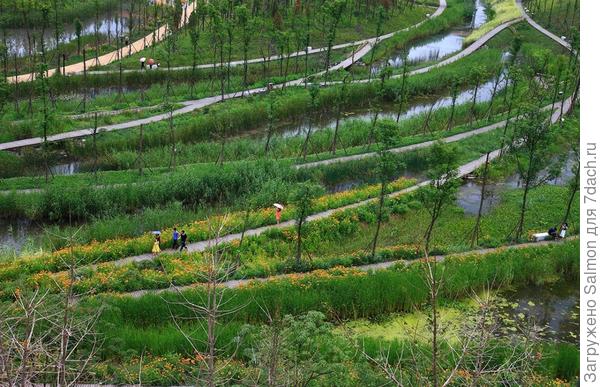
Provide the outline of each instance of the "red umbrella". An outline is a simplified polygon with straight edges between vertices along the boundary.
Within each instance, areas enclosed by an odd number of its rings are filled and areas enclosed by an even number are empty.
[[[149,58],[146,63],[146,64],[151,65],[155,64],[155,63],[154,59],[150,58]]]

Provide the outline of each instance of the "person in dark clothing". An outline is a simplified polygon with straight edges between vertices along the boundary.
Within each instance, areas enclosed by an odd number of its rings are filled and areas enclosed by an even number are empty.
[[[554,226],[548,230],[548,233],[552,239],[557,239],[558,234],[557,232],[557,228]]]
[[[179,246],[178,239],[179,241],[179,233],[177,230],[177,228],[173,228],[173,232],[172,239],[173,241],[172,248],[176,250]]]
[[[178,250],[183,251],[184,247],[185,248],[187,252],[187,235],[185,232],[185,230],[182,230],[180,237],[181,242],[180,249]]]

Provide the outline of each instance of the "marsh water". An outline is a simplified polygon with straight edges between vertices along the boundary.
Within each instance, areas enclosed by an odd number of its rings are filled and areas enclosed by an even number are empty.
[[[579,344],[579,283],[575,281],[565,281],[541,286],[532,286],[511,290],[501,291],[500,296],[507,301],[502,303],[501,311],[506,317],[504,326],[508,332],[515,330],[515,325],[521,326],[530,326],[534,325],[539,328],[539,334],[543,339]]]
[[[25,28],[4,29],[4,34],[3,38],[10,55],[24,56],[28,55],[30,42],[32,47],[30,51],[34,52],[39,49],[40,45],[39,38],[41,32],[38,30],[28,30]],[[128,34],[130,21],[127,12],[120,15],[119,10],[111,11],[99,15],[97,26],[98,35],[103,37],[110,36],[112,39],[119,35],[122,36]],[[74,20],[73,23],[66,24],[61,27],[59,39],[59,44],[64,44],[76,40],[76,30]],[[95,35],[96,31],[96,19],[93,17],[81,21],[81,36]],[[56,39],[55,32],[53,27],[48,27],[44,32],[44,44],[46,49],[52,49],[56,47]],[[131,22],[136,24],[138,19],[134,17]]]
[[[386,104],[377,107],[377,112],[373,109],[366,108],[350,109],[342,112],[339,124],[343,125],[352,121],[373,121],[376,114],[378,120],[388,119],[395,121],[407,120],[416,116],[452,106],[453,100],[452,96],[425,98],[411,103],[404,107],[402,113],[398,115],[397,106],[393,104]],[[287,122],[276,127],[276,132],[279,136],[287,138],[306,135],[310,127],[312,132],[335,127],[336,119],[334,111],[322,114],[312,123],[309,118]],[[476,103],[489,102],[496,88],[496,95],[507,87],[507,79],[502,75],[496,86],[497,79],[491,79],[481,84],[477,89]],[[475,93],[475,87],[461,90],[456,96],[455,106],[466,104],[472,101]],[[263,137],[267,131],[267,125],[254,130],[254,137]]]
[[[502,181],[493,183],[486,185],[482,209],[483,214],[489,213],[501,200],[502,193],[508,189],[521,188],[522,182],[518,174],[513,174]],[[457,198],[457,205],[463,209],[465,214],[476,215],[478,212],[481,196],[481,191],[482,183],[478,181],[466,179],[459,188]],[[569,155],[567,159],[562,162],[559,174],[554,178],[546,181],[546,184],[564,186],[568,184],[573,175],[572,169],[576,162],[574,155]],[[545,174],[544,170],[541,175]]]
[[[4,221],[0,221],[0,254],[9,252],[13,252],[18,254],[25,245],[39,235],[41,231],[33,222],[27,219],[17,219],[19,220]]]
[[[388,57],[374,64],[372,71],[376,73],[386,66],[394,68],[402,67],[404,62],[403,58],[406,54],[406,60],[408,65],[417,65],[423,63],[439,60],[459,51],[463,48],[464,40],[472,31],[485,23],[488,18],[486,11],[486,5],[480,0],[475,0],[475,9],[470,23],[445,33],[436,35],[419,40],[406,51],[402,50],[395,51]]]

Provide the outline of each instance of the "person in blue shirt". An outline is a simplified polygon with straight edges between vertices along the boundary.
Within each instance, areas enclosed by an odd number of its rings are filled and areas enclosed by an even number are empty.
[[[177,228],[173,228],[173,232],[172,237],[173,241],[172,248],[176,250],[178,249],[179,245],[178,240],[179,242],[179,231],[178,233]]]

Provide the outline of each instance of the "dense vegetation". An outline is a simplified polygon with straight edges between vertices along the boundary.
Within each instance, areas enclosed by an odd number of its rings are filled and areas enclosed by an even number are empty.
[[[554,326],[572,323],[577,307],[563,312],[554,325],[539,329],[533,309],[517,310],[507,293],[576,284],[579,273],[579,59],[577,50],[566,50],[523,21],[499,33],[478,50],[450,63],[443,62],[500,24],[522,16],[514,1],[447,0],[448,7],[432,18],[439,1],[270,0],[198,2],[189,20],[180,20],[190,3],[154,4],[136,0],[39,1],[0,2],[0,28],[21,28],[33,39],[20,57],[7,44],[0,51],[5,76],[36,71],[35,81],[0,81],[0,143],[40,136],[40,145],[0,152],[0,380],[0,385],[95,383],[158,385],[378,386],[383,385],[576,385],[579,366],[575,327],[566,336]],[[139,52],[77,74],[46,77],[44,70],[112,51],[128,40],[147,34],[162,24],[170,28],[167,37]],[[576,1],[525,1],[532,17],[577,44]],[[120,31],[80,28],[103,13],[123,15]],[[533,234],[568,225],[565,239],[531,244]],[[95,128],[80,139],[51,142],[46,137],[83,128]],[[440,56],[435,46],[449,37],[464,44]],[[161,61],[161,69],[140,69],[141,56]],[[433,45],[421,60],[408,60],[408,53]],[[226,94],[263,87],[259,93],[228,99]],[[474,28],[471,21],[484,7],[485,23]],[[47,46],[38,44],[43,30],[50,34]],[[61,163],[76,170],[61,176]],[[155,117],[143,126],[133,120]],[[347,68],[335,65],[343,60],[353,62]],[[72,23],[79,32],[68,35]]]

